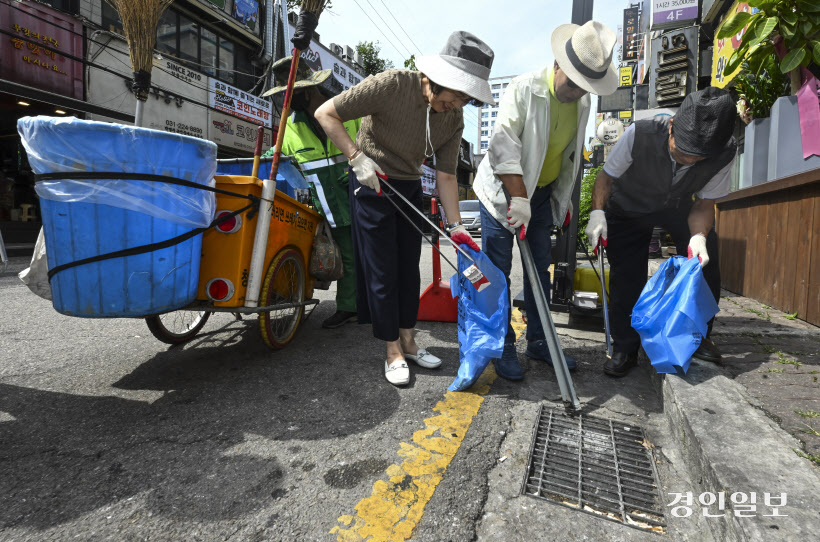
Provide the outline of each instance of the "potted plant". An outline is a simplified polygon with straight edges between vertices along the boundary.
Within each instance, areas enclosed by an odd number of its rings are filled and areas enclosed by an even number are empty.
[[[733,15],[722,27],[717,36],[719,38],[728,38],[737,34],[745,28],[740,45],[730,58],[724,70],[725,75],[732,73],[746,60],[752,73],[759,74],[763,65],[776,50],[776,45],[782,42],[786,52],[779,60],[779,68],[782,73],[791,75],[792,93],[796,93],[800,85],[800,67],[810,68],[816,76],[820,76],[820,0],[748,0],[749,7],[758,9],[756,13],[740,12]]]
[[[740,45],[730,58],[723,72],[728,75],[747,62],[746,73],[759,78],[767,66],[779,68],[780,73],[789,75],[792,96],[785,96],[776,100],[772,107],[768,150],[767,181],[820,167],[820,156],[815,155],[804,157],[803,141],[811,142],[813,138],[805,139],[801,134],[801,126],[796,95],[803,81],[803,68],[818,76],[820,72],[820,0],[749,0],[748,5],[759,10],[754,13],[742,12],[736,13],[725,22],[717,35],[718,39],[733,36],[744,30]],[[770,58],[773,54],[777,55],[772,66]],[[769,69],[769,74],[776,73],[776,69]],[[814,149],[807,149],[806,155],[812,153]],[[803,100],[808,98],[803,92]]]
[[[760,73],[753,73],[747,61],[742,64],[742,70],[735,80],[735,89],[739,97],[738,104],[738,112],[742,120],[746,123],[743,166],[739,188],[744,188],[766,182],[768,178],[768,152],[771,121],[769,117],[773,105],[777,99],[790,93],[790,83],[788,78],[780,71],[776,55],[772,53],[762,63]]]

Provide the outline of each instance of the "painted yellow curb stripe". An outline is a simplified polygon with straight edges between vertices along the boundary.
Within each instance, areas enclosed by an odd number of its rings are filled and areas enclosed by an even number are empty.
[[[448,466],[457,452],[475,415],[497,376],[491,364],[468,392],[446,392],[443,400],[432,409],[440,414],[424,420],[425,428],[415,432],[413,436],[413,444],[401,443],[398,455],[405,459],[400,465],[392,465],[386,469],[389,479],[375,482],[371,495],[355,505],[356,515],[344,515],[338,518],[340,526],[336,526],[329,532],[337,535],[337,542],[402,542],[409,539],[422,517],[426,505],[432,497],[436,487],[441,481]],[[513,312],[512,325],[518,337],[525,327],[520,313],[516,308]]]

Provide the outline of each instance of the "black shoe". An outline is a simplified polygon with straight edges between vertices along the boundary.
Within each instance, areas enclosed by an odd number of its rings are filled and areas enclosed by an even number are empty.
[[[607,360],[603,368],[605,373],[611,376],[620,377],[626,376],[631,368],[637,366],[637,354],[628,354],[621,352],[613,352],[612,357]]]
[[[342,311],[338,311],[322,322],[322,327],[329,329],[337,328],[349,322],[357,322],[357,312]]]
[[[704,337],[698,348],[694,353],[693,356],[701,360],[702,360],[718,364],[722,361],[722,356],[719,350],[713,342],[709,339]]]

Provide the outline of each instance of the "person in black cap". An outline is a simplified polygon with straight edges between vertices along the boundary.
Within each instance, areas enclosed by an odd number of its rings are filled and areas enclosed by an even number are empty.
[[[594,185],[590,220],[585,232],[592,246],[597,247],[600,240],[606,250],[610,266],[610,325],[612,341],[612,357],[604,364],[604,372],[612,376],[624,376],[636,365],[640,338],[631,325],[630,315],[647,280],[648,247],[654,226],[660,226],[670,233],[679,253],[700,258],[705,279],[717,301],[721,293],[716,234],[714,230],[714,201],[728,194],[731,172],[736,152],[736,144],[732,136],[736,117],[735,104],[728,92],[712,87],[687,95],[675,117],[659,116],[638,121],[631,125],[616,143]],[[720,362],[720,353],[709,338],[704,338],[694,356],[709,361]]]

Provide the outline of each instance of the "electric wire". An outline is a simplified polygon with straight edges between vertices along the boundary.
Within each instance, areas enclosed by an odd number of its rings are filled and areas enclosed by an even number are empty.
[[[380,0],[390,14],[392,18],[393,18],[410,41],[416,48],[420,54],[423,54],[421,50],[415,42],[413,41],[411,36],[406,32],[401,24],[398,20],[393,14],[392,12],[384,1],[385,0]]]
[[[380,19],[391,33],[404,48],[407,52],[409,56],[405,60],[414,54],[405,45],[398,36],[393,30],[391,26],[384,19],[370,0],[366,0],[373,10],[373,11]]]

